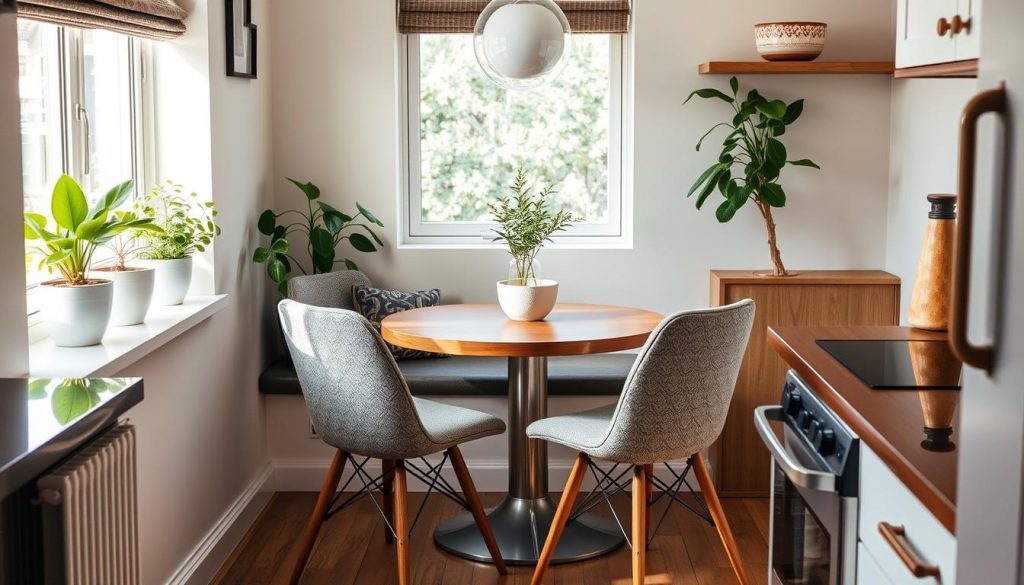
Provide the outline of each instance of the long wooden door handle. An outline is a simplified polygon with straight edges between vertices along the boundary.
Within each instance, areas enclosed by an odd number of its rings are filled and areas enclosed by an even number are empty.
[[[878,526],[879,532],[912,574],[918,578],[932,577],[936,578],[940,577],[940,568],[936,565],[927,564],[913,551],[906,538],[906,532],[904,526],[895,526],[887,522],[880,522]]]
[[[977,130],[979,117],[987,113],[1005,113],[1006,99],[1004,86],[978,93],[967,104],[962,114],[959,138],[958,218],[955,242],[954,265],[949,325],[949,339],[952,351],[965,364],[990,372],[992,368],[994,351],[991,345],[973,345],[968,338],[968,310],[970,294],[970,271],[975,195]]]

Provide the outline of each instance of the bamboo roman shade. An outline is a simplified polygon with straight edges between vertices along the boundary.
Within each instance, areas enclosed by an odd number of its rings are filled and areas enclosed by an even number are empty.
[[[400,33],[472,33],[478,17],[489,2],[485,0],[398,0],[399,10],[398,22]],[[556,0],[565,13],[573,33],[628,33],[631,0]]]
[[[132,36],[155,39],[170,39],[180,37],[187,29],[183,21],[189,14],[172,0],[17,0],[17,16],[26,18],[79,28],[108,30]]]

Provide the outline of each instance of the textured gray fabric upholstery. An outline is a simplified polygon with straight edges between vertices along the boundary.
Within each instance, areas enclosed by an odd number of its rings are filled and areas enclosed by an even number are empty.
[[[355,310],[352,288],[357,285],[370,286],[370,280],[363,273],[356,271],[338,271],[330,273],[291,277],[288,281],[288,298],[309,305],[350,310]]]
[[[310,306],[290,300],[283,300],[277,305],[286,339],[313,424],[325,443],[352,454],[384,459],[408,459],[435,453],[466,441],[504,432],[505,424],[500,419],[474,411],[412,398],[396,363],[380,336],[366,319],[354,311]]]
[[[753,321],[755,307],[753,301],[746,300],[726,307],[683,312],[667,317],[651,335],[635,363],[618,404],[566,416],[553,417],[534,422],[527,429],[528,436],[561,444],[585,453],[594,458],[632,464],[647,464],[688,457],[710,446],[722,431]]]

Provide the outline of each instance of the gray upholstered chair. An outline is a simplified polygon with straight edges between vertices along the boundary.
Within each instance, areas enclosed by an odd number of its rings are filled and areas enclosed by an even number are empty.
[[[500,574],[506,574],[505,564],[458,445],[465,442],[505,432],[504,421],[480,412],[412,397],[402,376],[379,334],[365,318],[351,310],[317,307],[285,299],[278,306],[282,326],[313,424],[322,440],[337,449],[312,514],[298,546],[291,582],[298,583],[324,519],[335,511],[329,510],[347,460],[352,462],[353,471],[364,485],[360,493],[380,490],[384,496],[383,514],[389,531],[397,542],[398,583],[409,584],[408,547],[409,533],[406,480],[407,468],[415,476],[446,485],[439,473],[449,458],[462,488],[463,502],[473,515]],[[444,451],[440,465],[428,465],[425,472],[409,460]],[[382,459],[382,475],[372,479],[365,470],[366,458]],[[450,496],[459,498],[452,488],[447,489]]]
[[[632,510],[633,584],[644,583],[644,561],[648,535],[649,509],[655,480],[670,488],[653,476],[653,464],[685,459],[695,472],[709,512],[721,538],[740,584],[750,584],[744,572],[735,541],[701,455],[721,434],[753,322],[755,308],[753,301],[745,300],[726,307],[677,313],[666,318],[652,333],[634,365],[618,404],[583,412],[539,420],[527,427],[528,437],[557,443],[579,451],[531,582],[540,585],[592,459],[632,466]],[[675,500],[676,493],[662,492]],[[685,481],[686,471],[676,480]],[[677,492],[682,483],[671,486]]]
[[[367,276],[358,271],[338,271],[327,273],[292,277],[288,281],[288,298],[312,306],[352,310],[356,310],[353,300],[352,289],[358,285],[371,286],[371,281]]]

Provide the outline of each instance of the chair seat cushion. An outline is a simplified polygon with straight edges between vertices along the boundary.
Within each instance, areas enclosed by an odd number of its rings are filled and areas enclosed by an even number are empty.
[[[502,420],[482,412],[414,397],[413,401],[427,435],[443,449],[448,447],[484,437],[503,433],[507,427]]]
[[[454,356],[446,359],[426,359],[397,362],[414,396],[478,396],[482,395],[505,396],[508,390],[508,359],[497,357]],[[597,395],[618,396],[621,392],[626,378],[635,360],[635,354],[597,354],[580,356],[550,358],[548,368],[549,374],[548,391],[551,396],[566,396]],[[293,366],[288,358],[281,358],[270,365],[262,374],[259,381],[260,392],[264,394],[301,394],[301,389]]]
[[[544,440],[563,445],[582,452],[589,452],[599,447],[603,442],[608,432],[617,404],[611,404],[606,406],[567,415],[559,416],[539,420],[527,426],[527,434],[530,438]]]

